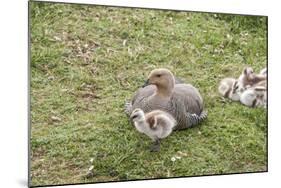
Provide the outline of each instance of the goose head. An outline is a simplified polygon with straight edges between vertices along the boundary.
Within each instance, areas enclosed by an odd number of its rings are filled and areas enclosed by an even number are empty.
[[[158,68],[160,69],[155,69],[149,74],[148,79],[146,83],[148,84],[146,85],[156,85],[158,92],[159,92],[163,94],[167,93],[170,94],[174,87],[175,83],[175,79],[171,71],[167,69],[163,68]]]
[[[137,108],[131,113],[130,118],[133,122],[144,121],[145,119],[145,115],[143,111],[144,110],[139,109],[141,108]]]

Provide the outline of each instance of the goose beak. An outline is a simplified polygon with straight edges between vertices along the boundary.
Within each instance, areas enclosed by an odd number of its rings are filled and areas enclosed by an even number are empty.
[[[146,81],[142,87],[143,88],[149,85],[150,85],[149,79],[147,80]]]

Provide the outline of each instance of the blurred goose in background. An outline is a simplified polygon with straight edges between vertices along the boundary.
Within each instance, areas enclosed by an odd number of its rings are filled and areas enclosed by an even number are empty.
[[[221,80],[218,88],[219,93],[224,97],[228,98],[234,101],[239,101],[240,99],[238,82],[239,81],[234,78],[223,78],[225,79]]]

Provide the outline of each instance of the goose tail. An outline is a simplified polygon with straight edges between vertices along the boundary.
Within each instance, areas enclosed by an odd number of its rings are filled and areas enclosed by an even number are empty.
[[[188,122],[188,127],[193,127],[197,125],[205,119],[206,119],[208,114],[207,111],[203,111],[199,114],[201,115],[198,115],[194,113],[193,114],[189,113],[187,114]]]

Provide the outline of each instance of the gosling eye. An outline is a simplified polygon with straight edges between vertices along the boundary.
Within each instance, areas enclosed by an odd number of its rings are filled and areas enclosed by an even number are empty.
[[[155,76],[160,77],[161,77],[161,74],[158,74]]]

